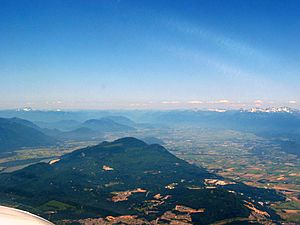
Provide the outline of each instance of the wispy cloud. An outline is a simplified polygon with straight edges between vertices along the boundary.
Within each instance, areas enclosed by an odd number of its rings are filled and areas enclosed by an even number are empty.
[[[214,105],[215,104],[225,104],[234,103],[226,99],[221,99],[219,100],[215,100],[207,101],[206,103]]]
[[[230,101],[226,99],[222,99],[220,100],[219,100],[215,103],[229,103]]]
[[[185,22],[180,22],[173,20],[166,23],[168,27],[177,31],[183,34],[191,36],[205,41],[214,45],[218,48],[236,54],[253,59],[257,61],[264,62],[269,61],[272,57],[268,54],[251,45],[239,40],[237,40],[221,33],[214,31],[203,26],[195,25],[191,23]]]
[[[149,104],[147,103],[132,103],[131,102],[130,107],[142,107],[149,106]]]
[[[160,103],[165,104],[180,104],[180,101],[163,101]]]
[[[204,102],[197,100],[191,100],[193,101],[189,101],[186,103],[191,104],[201,104]]]
[[[207,54],[199,51],[195,51],[180,47],[169,46],[166,50],[176,56],[182,58],[194,61],[195,63],[207,65],[214,68],[221,73],[232,77],[241,77],[248,78],[252,77],[252,75],[236,66],[230,65],[227,63],[220,62],[219,60],[215,59]]]

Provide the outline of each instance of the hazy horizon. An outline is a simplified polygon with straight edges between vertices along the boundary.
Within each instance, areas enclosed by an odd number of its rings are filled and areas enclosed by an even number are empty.
[[[205,111],[220,110],[236,110],[243,109],[248,110],[256,108],[259,109],[278,108],[282,108],[286,107],[297,110],[300,110],[299,106],[295,104],[279,104],[271,103],[273,104],[257,103],[235,103],[231,102],[225,103],[219,103],[215,102],[201,103],[179,102],[162,103],[160,102],[155,103],[153,102],[147,104],[145,103],[132,103],[127,105],[123,103],[124,104],[115,104],[109,103],[110,107],[105,104],[95,104],[91,106],[83,108],[79,107],[71,107],[60,105],[61,107],[58,106],[54,107],[34,107],[34,104],[30,104],[17,107],[6,107],[0,108],[0,111],[10,110],[35,111],[124,111],[133,111],[137,110],[146,111],[153,111],[176,110],[201,110]]]

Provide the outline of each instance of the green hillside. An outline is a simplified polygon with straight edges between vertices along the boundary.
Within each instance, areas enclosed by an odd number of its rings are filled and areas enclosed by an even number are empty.
[[[56,143],[55,139],[48,136],[42,133],[42,132],[35,128],[35,125],[28,121],[15,118],[9,119],[0,118],[0,152],[5,152],[22,148],[27,147],[37,147],[54,145]]]
[[[259,193],[260,197],[266,196],[267,201],[270,196],[275,200],[279,198],[275,193],[243,186],[244,192],[250,195],[240,195],[239,190],[239,183],[234,187],[235,191],[230,191],[220,185],[215,186],[208,184],[206,179],[215,180],[222,180],[222,178],[208,172],[202,168],[197,167],[177,158],[160,145],[149,145],[135,138],[125,138],[110,142],[104,142],[98,145],[74,151],[61,157],[59,161],[50,164],[42,163],[36,164],[12,173],[0,175],[0,203],[19,205],[20,207],[38,214],[55,222],[65,219],[73,220],[88,218],[104,218],[108,216],[134,215],[147,221],[158,220],[167,222],[166,215],[173,213],[190,218],[194,224],[206,224],[221,220],[239,217],[248,217],[252,211],[245,205],[245,200],[249,202],[251,193],[255,196]],[[253,197],[253,206],[264,211],[268,209],[257,204]],[[271,217],[277,217],[269,211]]]

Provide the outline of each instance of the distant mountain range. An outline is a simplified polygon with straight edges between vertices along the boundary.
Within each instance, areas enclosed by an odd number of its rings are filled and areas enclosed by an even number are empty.
[[[27,120],[33,121],[40,126],[45,128],[48,122],[48,125],[57,123],[59,121],[61,128],[67,128],[67,130],[70,130],[68,126],[73,122],[78,123],[88,120],[92,118],[105,118],[110,119],[118,123],[126,125],[135,127],[138,123],[146,123],[150,122],[152,125],[156,117],[157,119],[157,115],[166,114],[173,112],[197,112],[201,114],[217,113],[245,113],[249,112],[258,113],[268,113],[291,114],[296,114],[300,115],[300,110],[287,107],[271,107],[267,108],[262,108],[240,109],[236,110],[220,109],[194,110],[172,110],[168,111],[150,110],[130,110],[108,111],[110,110],[88,111],[83,110],[81,111],[51,111],[33,110],[29,108],[14,110],[0,110],[0,117],[10,118],[15,117],[21,118]],[[66,127],[64,127],[63,121],[66,121]],[[56,127],[47,127],[48,128],[58,128]],[[79,127],[74,127],[75,123],[72,128],[77,128]],[[43,125],[38,124],[41,122]]]
[[[8,119],[0,118],[0,152],[5,152],[13,150],[20,149],[26,147],[41,147],[48,146],[56,144],[56,140],[53,138],[46,135],[40,131],[38,127],[34,124],[28,121],[16,118]]]
[[[54,122],[46,122],[40,121],[36,122],[36,124],[43,128],[50,129],[58,129],[62,131],[70,131],[75,130],[81,128],[88,128],[95,131],[108,132],[115,132],[130,131],[135,130],[134,125],[135,127],[136,123],[126,117],[122,116],[107,116],[109,117],[104,117],[97,119],[89,119],[83,122],[81,122],[74,120],[62,120]]]
[[[63,140],[97,140],[102,139],[104,133],[125,132],[135,131],[135,128],[130,126],[118,123],[108,118],[103,118],[99,119],[91,119],[86,121],[82,123],[71,120],[68,126],[68,121],[64,120],[49,124],[45,127],[55,127],[55,129],[43,128],[43,132],[58,139]],[[70,129],[65,129],[68,127]],[[42,125],[44,124],[39,123]]]
[[[282,200],[273,190],[255,188],[231,181],[227,181],[216,175],[209,173],[204,169],[197,167],[177,158],[160,145],[149,145],[144,142],[134,138],[125,138],[110,142],[104,142],[96,146],[77,150],[49,163],[39,163],[14,172],[0,175],[0,203],[13,204],[19,204],[23,209],[31,211],[55,222],[64,220],[67,224],[85,220],[89,221],[96,218],[98,222],[102,221],[106,224],[117,224],[109,221],[119,221],[123,219],[134,221],[138,220],[144,224],[155,221],[166,224],[173,222],[180,224],[209,224],[220,220],[241,218],[252,220],[259,217],[269,220],[279,218],[267,206],[266,202]]]
[[[236,110],[220,112],[209,111],[173,110],[175,111],[157,112],[146,115],[148,122],[166,124],[169,126],[184,126],[201,127],[216,128],[233,129],[260,134],[267,133],[271,135],[289,133],[300,134],[300,114],[283,112],[280,111],[276,112],[258,112],[240,111]]]
[[[4,152],[14,150],[21,148],[34,147],[50,146],[55,144],[59,141],[70,140],[101,140],[105,132],[124,132],[133,131],[136,129],[127,125],[118,123],[112,120],[113,119],[129,124],[135,124],[125,117],[114,117],[88,120],[82,123],[74,120],[66,120],[50,123],[40,122],[36,124],[26,120],[14,117],[15,118],[0,118],[0,151]]]
[[[67,112],[23,110],[17,111],[0,111],[0,116],[18,115],[22,118],[31,118],[32,121],[38,121],[33,124],[29,122],[15,121],[24,125],[29,126],[42,132],[48,136],[61,140],[102,140],[105,133],[115,132],[124,133],[139,130],[163,129],[188,127],[222,129],[237,130],[237,131],[253,133],[259,136],[273,139],[283,146],[284,151],[299,155],[300,154],[297,146],[300,146],[300,115],[299,110],[293,109],[286,107],[281,107],[277,108],[269,108],[263,109],[259,108],[255,108],[248,110],[192,110],[151,111],[87,111]]]
[[[82,127],[69,131],[65,131],[63,132],[57,131],[51,135],[58,139],[63,140],[75,140],[80,141],[93,140],[97,140],[102,139],[104,133],[87,128],[83,127]]]
[[[86,121],[79,126],[84,127],[91,129],[92,130],[103,132],[117,132],[132,131],[136,129],[127,125],[116,122],[114,120],[107,118],[102,118],[100,119],[91,119]]]
[[[36,123],[39,127],[47,129],[57,129],[61,131],[70,131],[79,128],[81,124],[82,123],[76,120],[58,120],[60,121],[51,122],[39,121],[35,121],[35,125]]]

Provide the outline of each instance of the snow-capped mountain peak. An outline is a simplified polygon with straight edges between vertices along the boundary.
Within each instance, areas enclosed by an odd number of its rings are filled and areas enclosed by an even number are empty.
[[[282,107],[276,107],[260,108],[253,108],[246,110],[243,111],[255,113],[256,112],[273,113],[278,113],[276,112],[283,113],[297,113],[295,112],[299,113],[299,110],[284,106]]]

